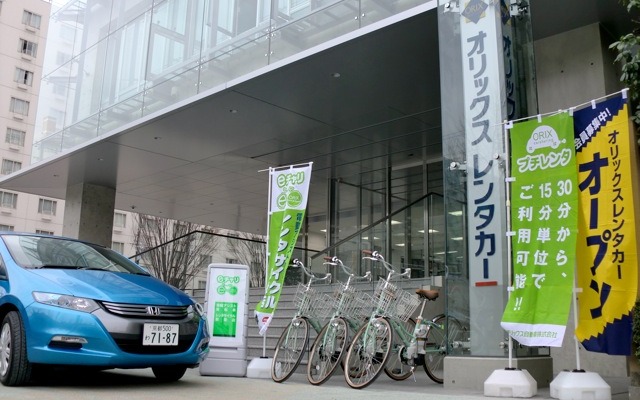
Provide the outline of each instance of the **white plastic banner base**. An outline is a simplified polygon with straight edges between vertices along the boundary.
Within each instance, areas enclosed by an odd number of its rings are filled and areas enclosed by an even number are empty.
[[[611,400],[611,388],[597,373],[593,372],[575,371],[576,372],[562,371],[558,375],[550,384],[550,394],[552,398],[563,400]]]
[[[484,383],[484,396],[515,398],[529,398],[537,395],[537,383],[527,370],[515,369],[500,369],[493,372]]]
[[[246,378],[252,378],[271,379],[271,369],[273,358],[263,358],[261,357],[252,359],[247,368]]]

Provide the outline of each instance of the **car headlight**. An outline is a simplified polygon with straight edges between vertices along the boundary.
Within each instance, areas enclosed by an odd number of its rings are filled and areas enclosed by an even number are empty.
[[[202,305],[200,303],[194,302],[194,304],[190,305],[187,310],[189,314],[191,314],[195,313],[200,318],[204,317],[204,309]]]
[[[33,296],[36,301],[40,303],[89,313],[99,309],[99,305],[93,300],[74,296],[51,293],[39,292],[33,292]]]
[[[202,317],[204,317],[205,313],[204,308],[201,303],[200,303],[193,298],[193,297],[189,296],[190,300],[194,303],[188,307],[188,313],[190,314],[195,312],[197,316]]]

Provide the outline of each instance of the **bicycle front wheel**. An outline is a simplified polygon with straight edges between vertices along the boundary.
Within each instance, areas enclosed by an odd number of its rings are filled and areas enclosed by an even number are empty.
[[[390,354],[384,369],[385,373],[392,379],[398,381],[405,380],[411,376],[413,372],[413,368],[409,365],[409,361],[407,358],[407,348],[399,333],[395,332],[393,343]],[[413,335],[415,329],[416,323],[411,317],[408,321],[401,323],[403,328],[408,335]]]
[[[308,342],[309,332],[309,323],[305,318],[295,317],[285,329],[279,339],[275,349],[272,363],[271,374],[273,381],[280,383],[288,379],[293,373],[300,363],[304,354]]]
[[[316,338],[311,348],[307,370],[307,378],[310,383],[316,385],[320,385],[330,378],[339,364],[348,342],[348,327],[346,321],[340,317],[332,320],[327,323]]]
[[[345,363],[345,379],[350,387],[358,389],[364,388],[373,382],[379,375],[382,371],[389,356],[393,340],[393,332],[389,322],[384,318],[380,317],[371,320],[361,328],[355,336],[347,353]]]
[[[428,376],[436,383],[443,383],[444,379],[444,359],[450,348],[447,341],[447,336],[451,344],[458,336],[462,330],[461,325],[457,319],[450,317],[448,318],[444,315],[440,315],[433,320],[434,324],[429,326],[425,342],[425,356],[424,369]]]

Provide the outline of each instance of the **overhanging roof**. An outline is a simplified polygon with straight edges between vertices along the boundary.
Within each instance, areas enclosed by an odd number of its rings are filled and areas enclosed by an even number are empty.
[[[136,126],[130,126],[51,159],[35,164],[0,181],[0,187],[64,200],[67,186],[84,182],[116,188],[116,208],[248,232],[265,233],[268,173],[260,171],[269,167],[313,161],[312,198],[326,199],[326,178],[353,177],[364,171],[382,171],[390,164],[421,159],[423,150],[429,157],[440,158],[440,97],[436,11],[430,11],[360,36],[355,35],[328,48],[307,53],[304,57],[259,72],[175,106],[171,111],[150,116]],[[601,20],[613,35],[621,34],[629,24],[627,14],[616,0],[535,0],[532,5],[534,33],[537,39]],[[309,203],[309,215],[324,214],[328,204]]]

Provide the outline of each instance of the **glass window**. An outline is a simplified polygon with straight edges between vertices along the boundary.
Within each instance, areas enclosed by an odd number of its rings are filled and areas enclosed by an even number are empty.
[[[6,175],[12,173],[21,169],[22,164],[21,162],[5,159],[2,160],[2,165],[0,173],[4,175]]]
[[[15,209],[17,205],[17,199],[18,195],[17,193],[13,193],[2,191],[0,191],[0,206],[4,208],[8,208]]]
[[[197,285],[197,289],[206,289],[206,281],[202,280],[198,280]]]
[[[229,264],[238,264],[238,260],[236,259],[230,258],[226,258],[226,263]]]
[[[67,94],[67,87],[65,84],[54,82],[52,85],[52,93],[59,96],[66,96]]]
[[[56,65],[62,65],[71,60],[71,55],[67,53],[62,51],[58,51],[56,55]]]
[[[0,224],[0,231],[14,231],[14,226],[10,225],[8,225]]]
[[[38,44],[24,39],[20,39],[18,51],[24,54],[28,55],[32,57],[36,57]]]
[[[54,235],[54,233],[53,231],[49,231],[45,230],[36,229],[36,234],[40,234],[52,236]]]
[[[113,226],[117,228],[126,228],[126,214],[116,212],[114,215],[114,219]]]
[[[125,253],[124,252],[124,243],[120,242],[114,242],[116,241],[112,242],[111,249],[121,254]]]
[[[24,84],[30,86],[32,86],[33,80],[33,76],[34,76],[33,72],[16,67],[14,78],[14,81],[20,84]]]
[[[10,107],[10,112],[26,116],[29,112],[29,108],[30,102],[13,97],[11,98]]]
[[[5,142],[9,144],[20,146],[24,146],[26,134],[26,132],[24,131],[12,128],[7,128],[5,139]]]
[[[26,10],[24,10],[23,13],[22,23],[26,25],[34,28],[39,29],[41,24],[41,16],[39,15]]]
[[[50,200],[44,199],[39,199],[38,212],[38,213],[48,215],[56,215],[56,213],[57,201]]]

